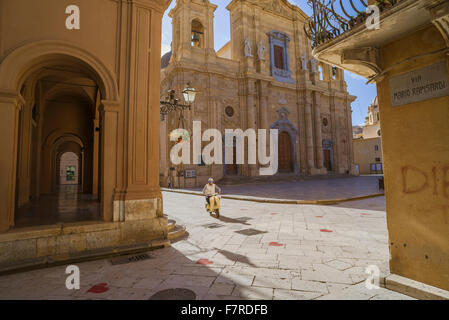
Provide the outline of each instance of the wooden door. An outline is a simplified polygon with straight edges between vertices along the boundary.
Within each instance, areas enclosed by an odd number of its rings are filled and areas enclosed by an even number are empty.
[[[331,154],[330,150],[323,150],[324,156],[324,163],[325,169],[326,167],[328,171],[332,171]]]
[[[279,172],[292,172],[293,170],[293,163],[292,148],[290,135],[286,132],[284,131],[279,134],[278,152],[278,162]]]
[[[226,164],[225,167],[225,171],[227,175],[237,175],[238,173],[238,167],[236,163],[236,148],[234,145],[233,150],[233,163],[231,164]]]

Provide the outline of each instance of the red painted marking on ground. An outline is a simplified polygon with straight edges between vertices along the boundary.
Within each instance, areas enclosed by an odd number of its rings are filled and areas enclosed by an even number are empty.
[[[109,284],[105,283],[99,283],[101,284],[97,284],[91,287],[87,292],[96,293],[103,293],[109,290],[110,289],[106,286]]]
[[[269,246],[279,247],[284,245],[283,244],[276,242],[271,242],[270,241]]]
[[[323,216],[316,216],[316,218],[323,218]]]
[[[361,215],[366,216],[371,215],[366,213],[361,213]]]
[[[206,265],[213,264],[213,261],[211,261],[207,259],[201,259],[197,261],[197,264]]]
[[[322,232],[326,232],[329,233],[334,232],[332,230],[324,229],[319,230]]]
[[[271,215],[277,215],[281,213],[279,213],[271,213]]]

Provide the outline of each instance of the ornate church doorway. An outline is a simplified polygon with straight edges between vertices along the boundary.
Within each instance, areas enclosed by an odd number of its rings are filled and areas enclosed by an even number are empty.
[[[278,167],[280,173],[286,173],[293,172],[293,159],[291,142],[291,138],[289,133],[285,131],[281,131],[279,135],[278,150]]]

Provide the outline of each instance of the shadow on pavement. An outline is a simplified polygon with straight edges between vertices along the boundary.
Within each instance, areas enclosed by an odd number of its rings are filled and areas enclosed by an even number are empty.
[[[251,262],[246,256],[239,254],[234,253],[226,250],[215,248],[216,251],[221,254],[226,258],[233,261],[240,262],[252,267],[258,267],[252,263]]]

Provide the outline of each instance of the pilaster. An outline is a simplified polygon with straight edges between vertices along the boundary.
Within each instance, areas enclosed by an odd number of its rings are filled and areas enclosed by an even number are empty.
[[[5,232],[11,228],[14,224],[15,197],[16,181],[16,174],[18,138],[18,129],[19,113],[24,101],[20,95],[14,92],[4,91],[0,90],[0,139],[2,147],[2,151],[0,155],[0,232]]]

